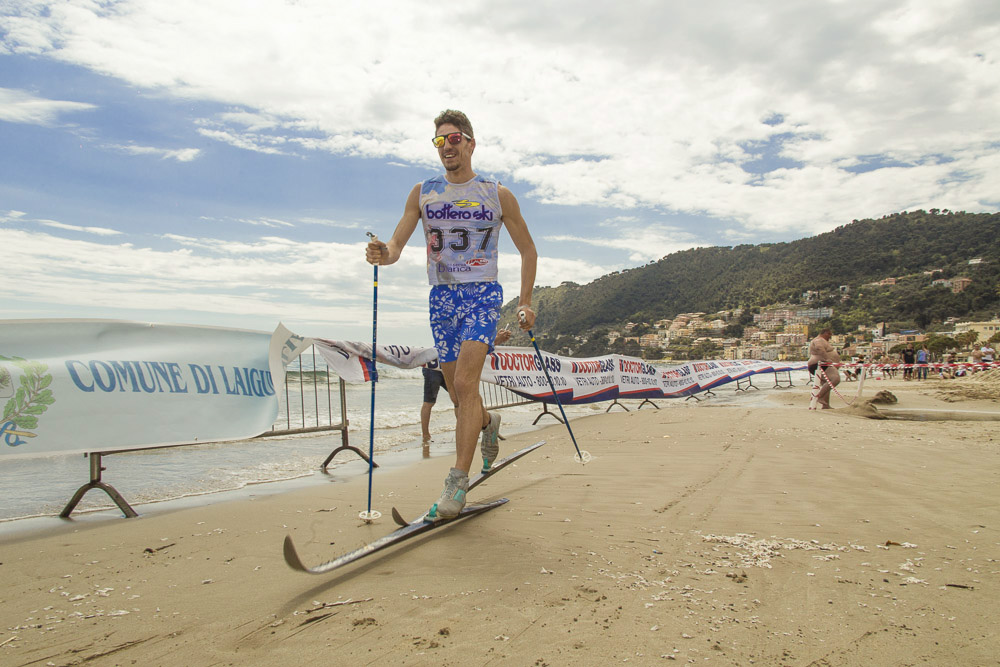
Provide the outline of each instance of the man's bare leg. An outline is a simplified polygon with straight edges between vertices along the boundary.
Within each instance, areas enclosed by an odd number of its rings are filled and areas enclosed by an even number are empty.
[[[431,441],[431,436],[429,430],[430,419],[433,406],[433,403],[424,402],[422,403],[420,415],[421,419],[421,423],[422,439],[423,443],[427,443]]]
[[[487,344],[476,341],[463,341],[457,361],[440,364],[456,408],[456,462],[454,467],[468,473],[472,465],[480,432],[489,422],[489,415],[485,408],[479,390],[479,384],[483,366],[489,349]]]

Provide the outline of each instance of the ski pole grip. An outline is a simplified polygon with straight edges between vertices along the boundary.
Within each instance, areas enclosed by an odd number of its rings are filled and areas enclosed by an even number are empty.
[[[370,239],[370,243],[381,244],[376,234],[370,232],[366,232],[366,234]],[[378,262],[373,263],[377,270],[378,265],[381,261],[381,256]],[[380,249],[380,255],[381,253],[381,247]]]

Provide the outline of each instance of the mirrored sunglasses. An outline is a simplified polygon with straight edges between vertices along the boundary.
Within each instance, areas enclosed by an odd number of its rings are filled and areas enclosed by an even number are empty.
[[[432,140],[433,145],[437,148],[444,146],[446,139],[449,144],[454,145],[461,143],[463,137],[472,141],[472,137],[462,132],[454,132],[448,134],[435,136]]]

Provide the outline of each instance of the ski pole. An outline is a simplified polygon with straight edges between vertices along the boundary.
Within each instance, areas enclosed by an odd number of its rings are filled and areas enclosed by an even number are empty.
[[[368,501],[367,510],[360,513],[359,517],[368,524],[381,517],[381,513],[376,510],[372,510],[372,486],[374,462],[375,411],[377,372],[376,366],[377,354],[376,350],[377,338],[377,304],[378,282],[378,263],[374,263],[373,292],[373,326],[371,356],[371,403],[370,426],[369,462]],[[370,232],[366,232],[372,242],[378,242],[377,236]]]
[[[559,409],[572,441],[576,450],[575,461],[583,465],[593,459],[589,452],[580,450],[570,426],[569,420],[564,410],[538,345],[534,335],[533,330],[529,328],[528,331],[529,337],[538,357],[552,392],[553,397]],[[523,310],[518,312],[519,319],[522,323],[526,321],[526,316]]]

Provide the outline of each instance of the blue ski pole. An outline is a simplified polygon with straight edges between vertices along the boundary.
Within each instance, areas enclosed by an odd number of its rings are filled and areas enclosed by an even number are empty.
[[[374,263],[373,290],[373,325],[371,359],[371,401],[370,424],[369,467],[368,492],[368,501],[367,510],[360,513],[359,517],[368,524],[381,517],[381,513],[376,510],[372,510],[372,488],[374,461],[375,415],[376,383],[378,378],[376,369],[377,351],[377,304],[378,282],[378,263]],[[366,232],[372,242],[378,242],[377,236],[370,232]]]
[[[545,362],[535,338],[533,330],[529,328],[528,331],[529,337],[538,357],[552,392],[553,397],[559,409],[572,441],[576,450],[576,454],[573,459],[579,463],[584,464],[593,459],[588,451],[581,451],[576,441],[570,426],[569,420],[564,410]],[[526,318],[524,311],[518,311],[518,316],[522,324]]]

